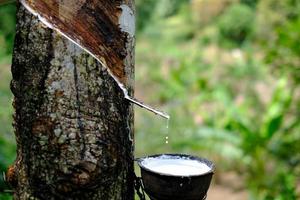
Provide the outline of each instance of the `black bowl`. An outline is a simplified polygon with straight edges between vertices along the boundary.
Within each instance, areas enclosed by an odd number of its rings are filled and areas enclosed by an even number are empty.
[[[206,198],[206,195],[211,182],[212,177],[214,172],[214,164],[210,161],[206,159],[194,156],[181,154],[159,154],[137,159],[138,165],[140,166],[142,179],[145,191],[152,200],[202,200]],[[208,172],[200,175],[182,176],[177,176],[168,174],[160,173],[155,172],[147,168],[142,164],[145,159],[158,157],[163,155],[170,156],[176,158],[181,159],[179,158],[194,160],[204,163],[211,168]]]

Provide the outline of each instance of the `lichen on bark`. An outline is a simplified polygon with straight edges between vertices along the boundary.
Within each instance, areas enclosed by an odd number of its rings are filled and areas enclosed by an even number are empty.
[[[12,69],[13,79],[11,83],[11,89],[15,97],[14,102],[15,111],[14,118],[14,125],[17,142],[17,157],[14,167],[14,180],[12,180],[14,189],[14,198],[22,200],[29,199],[47,200],[72,199],[92,199],[115,200],[123,199],[128,200],[133,199],[133,108],[126,100],[122,91],[104,67],[86,52],[76,45],[56,32],[46,27],[34,16],[19,4],[17,18],[17,31],[15,41]],[[126,79],[131,80],[134,70],[134,55],[133,48],[135,39],[126,35],[128,39],[124,49],[126,56],[123,61],[126,71]],[[128,80],[127,89],[133,95],[133,82]],[[132,2],[127,5],[132,6]]]

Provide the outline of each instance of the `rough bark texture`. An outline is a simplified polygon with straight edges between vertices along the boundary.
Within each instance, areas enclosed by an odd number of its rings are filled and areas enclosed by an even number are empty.
[[[15,96],[14,101],[15,112],[14,117],[14,125],[17,142],[17,158],[15,163],[8,172],[8,180],[14,188],[14,198],[22,200],[33,199],[46,200],[55,199],[116,200],[122,199],[127,200],[133,199],[133,125],[133,108],[123,97],[123,93],[116,83],[103,66],[102,66],[91,56],[67,39],[43,25],[40,21],[23,7],[19,5],[17,17],[17,31],[16,35],[12,69],[13,79],[11,83],[11,90]],[[125,78],[132,81],[133,74],[133,56],[134,37],[127,36],[127,43],[123,46],[126,56],[123,61],[126,69]],[[130,94],[133,94],[133,86],[131,81],[127,81]],[[132,1],[126,1],[128,6],[132,7]]]

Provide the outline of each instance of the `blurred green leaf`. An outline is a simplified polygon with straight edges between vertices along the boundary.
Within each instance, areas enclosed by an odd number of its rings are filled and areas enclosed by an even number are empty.
[[[292,91],[290,87],[288,87],[288,83],[286,78],[282,78],[278,83],[273,95],[273,98],[271,103],[267,110],[262,128],[262,133],[264,138],[268,139],[272,138],[275,133],[279,131],[282,127],[283,119],[287,112],[292,101]]]

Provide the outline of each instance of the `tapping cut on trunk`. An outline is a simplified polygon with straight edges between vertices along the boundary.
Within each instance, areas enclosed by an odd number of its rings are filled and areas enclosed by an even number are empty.
[[[129,55],[123,47],[127,45],[128,41],[134,40],[135,26],[135,19],[133,10],[121,0],[102,1],[94,0],[91,1],[83,0],[76,1],[72,0],[21,0],[22,4],[32,13],[38,16],[41,21],[48,27],[56,30],[89,53],[106,68],[122,90],[124,94],[124,98],[135,104],[156,114],[168,119],[171,118],[165,113],[157,110],[141,102],[128,94],[127,85],[132,81],[132,77],[128,78],[127,73],[129,73],[125,70],[124,61]]]

